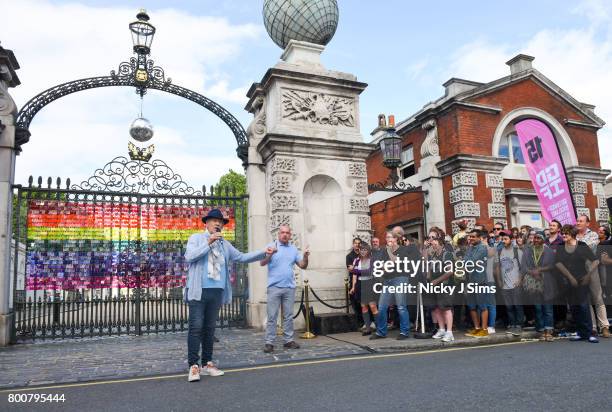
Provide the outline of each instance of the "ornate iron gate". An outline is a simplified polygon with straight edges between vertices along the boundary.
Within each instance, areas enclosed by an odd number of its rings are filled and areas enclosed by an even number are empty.
[[[169,332],[187,329],[188,306],[182,301],[187,267],[183,256],[187,239],[192,233],[203,230],[201,219],[208,208],[221,207],[230,218],[230,222],[224,229],[224,236],[242,251],[247,249],[246,216],[247,196],[238,194],[231,188],[210,188],[208,195],[204,186],[200,192],[189,186],[162,161],[142,162],[118,157],[81,184],[73,185],[49,178],[44,186],[41,177],[35,185],[31,176],[27,188],[17,184],[14,188],[14,287],[13,304],[15,315],[15,342],[33,339],[47,339]],[[232,269],[233,301],[220,309],[219,327],[246,325],[246,296],[248,289],[245,265],[237,264]]]

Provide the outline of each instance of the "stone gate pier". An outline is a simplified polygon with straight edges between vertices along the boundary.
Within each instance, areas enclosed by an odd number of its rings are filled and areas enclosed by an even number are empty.
[[[249,99],[246,109],[255,116],[247,131],[249,136],[248,163],[246,170],[249,199],[249,249],[259,248],[275,238],[280,224],[287,223],[293,228],[293,243],[301,249],[309,246],[311,252],[309,268],[303,271],[296,269],[297,284],[301,286],[304,279],[308,279],[311,286],[323,300],[331,300],[336,306],[344,303],[345,256],[349,250],[354,236],[370,240],[370,223],[365,159],[373,148],[365,143],[360,132],[359,115],[359,95],[367,86],[351,74],[329,70],[322,65],[320,57],[324,46],[307,42],[291,40],[285,49],[279,62],[265,73],[261,81],[252,85],[247,95]],[[249,267],[249,294],[248,313],[250,326],[262,328],[266,321],[266,307],[267,269],[252,263]],[[315,312],[330,312],[328,308],[315,304]],[[296,299],[301,295],[298,288]]]

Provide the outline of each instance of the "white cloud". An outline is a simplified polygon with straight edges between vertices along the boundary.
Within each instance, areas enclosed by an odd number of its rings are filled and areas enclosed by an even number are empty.
[[[18,105],[22,106],[29,98],[54,85],[81,78],[107,74],[132,56],[132,45],[128,25],[134,18],[136,10],[122,7],[91,7],[76,3],[58,4],[48,1],[21,0],[2,3],[3,14],[14,17],[2,21],[2,46],[14,51],[21,67],[18,72],[22,85],[10,91]],[[131,88],[105,88],[85,91],[64,97],[44,108],[34,120],[30,128],[32,137],[17,161],[17,182],[22,183],[30,173],[52,174],[61,176],[84,177],[116,155],[126,153],[128,124],[139,114],[139,100]],[[254,24],[233,24],[224,18],[193,15],[168,8],[159,10],[149,10],[151,21],[157,28],[152,47],[152,58],[175,83],[214,98],[220,103],[245,103],[246,86],[236,84],[224,68],[238,59],[247,42],[253,41],[263,33],[261,27]],[[166,117],[151,118],[157,133],[152,141],[164,154],[164,160],[182,162],[176,165],[182,169],[206,162],[224,169],[200,172],[182,171],[183,176],[197,178],[193,184],[212,183],[231,166],[240,170],[240,160],[226,158],[225,154],[199,153],[193,150],[187,156],[180,153],[191,147],[201,145],[201,136],[192,136],[166,124],[183,114],[174,112],[181,109],[173,96],[161,93],[145,97],[145,116],[149,113],[163,113]],[[218,127],[214,115],[186,121],[185,129],[193,130],[195,124],[207,131]],[[235,143],[228,140],[227,153],[234,153]]]
[[[408,66],[406,70],[407,75],[410,79],[415,80],[421,78],[425,73],[425,69],[428,67],[429,61],[426,57]]]

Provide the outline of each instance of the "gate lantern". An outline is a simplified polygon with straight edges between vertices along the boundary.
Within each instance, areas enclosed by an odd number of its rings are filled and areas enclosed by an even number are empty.
[[[141,9],[137,16],[137,21],[133,22],[129,24],[130,31],[132,32],[132,39],[134,47],[134,52],[138,54],[143,54],[147,55],[150,54],[150,48],[156,30],[154,26],[148,22],[150,18],[144,9]]]

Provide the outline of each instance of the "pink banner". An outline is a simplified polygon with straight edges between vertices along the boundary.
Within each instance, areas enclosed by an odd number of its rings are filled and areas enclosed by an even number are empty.
[[[549,127],[541,121],[533,119],[527,119],[514,124],[518,135],[521,149],[526,166],[541,206],[542,217],[548,222],[555,219],[564,224],[576,224],[576,217],[572,197],[562,161],[553,135]]]

